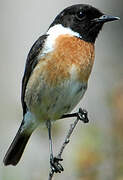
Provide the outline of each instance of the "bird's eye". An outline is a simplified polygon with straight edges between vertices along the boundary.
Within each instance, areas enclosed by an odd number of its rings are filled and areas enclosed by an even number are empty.
[[[81,11],[79,11],[78,13],[77,11],[76,18],[80,21],[83,19],[84,15],[85,14]]]

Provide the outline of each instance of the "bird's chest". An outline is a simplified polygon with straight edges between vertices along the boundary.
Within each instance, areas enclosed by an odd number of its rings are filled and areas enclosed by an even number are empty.
[[[76,37],[71,36],[67,35],[60,35],[56,40],[52,51],[40,59],[40,60],[37,67],[43,75],[48,84],[55,85],[67,79],[73,78],[81,82],[87,82],[92,69],[93,64],[94,60],[94,45],[91,43],[86,42]]]
[[[94,59],[94,46],[90,43],[88,43],[77,38],[65,35],[63,36],[59,36],[54,45],[54,50],[41,57],[32,74],[28,82],[26,90],[25,100],[27,105],[30,110],[34,112],[34,113],[43,117],[49,114],[53,119],[57,119],[61,115],[67,112],[72,110],[82,98],[85,92],[87,87],[87,83],[92,67]],[[47,118],[49,117],[44,117]]]

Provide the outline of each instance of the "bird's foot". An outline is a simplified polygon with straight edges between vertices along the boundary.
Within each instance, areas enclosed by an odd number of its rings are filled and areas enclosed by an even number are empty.
[[[88,123],[89,121],[88,117],[88,113],[85,109],[79,108],[79,112],[77,114],[77,118],[78,116],[79,120],[83,121],[84,123]]]
[[[62,115],[61,119],[64,118],[77,117],[77,118],[85,123],[88,123],[89,121],[88,117],[88,113],[85,109],[79,108],[79,112],[70,114],[66,114]]]
[[[50,161],[51,171],[56,173],[60,173],[65,170],[63,168],[62,166],[59,162],[59,161],[63,161],[63,159],[57,157],[53,157],[51,154]]]

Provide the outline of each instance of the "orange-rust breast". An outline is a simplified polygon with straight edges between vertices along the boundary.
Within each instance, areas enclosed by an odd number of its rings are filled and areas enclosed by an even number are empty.
[[[69,79],[71,75],[71,69],[74,64],[75,69],[76,67],[77,80],[83,82],[87,82],[91,71],[94,60],[94,44],[86,42],[76,37],[75,37],[68,35],[60,35],[56,40],[54,44],[54,51],[48,54],[45,58],[46,59],[41,59],[40,62],[41,64],[44,60],[46,62],[44,66],[43,67],[43,71],[45,76],[45,80],[49,83],[54,85],[66,79]]]

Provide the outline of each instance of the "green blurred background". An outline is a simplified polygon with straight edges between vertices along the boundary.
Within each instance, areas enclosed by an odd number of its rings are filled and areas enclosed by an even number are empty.
[[[15,167],[4,167],[2,161],[7,149],[14,137],[22,119],[22,111],[20,99],[21,89],[21,84],[26,58],[30,48],[36,39],[47,30],[48,27],[58,13],[67,6],[77,3],[89,3],[108,14],[119,16],[122,20],[115,22],[109,23],[105,25],[96,43],[96,56],[93,71],[89,83],[88,89],[84,98],[74,111],[77,111],[80,106],[87,109],[89,114],[90,123],[86,125],[80,122],[75,130],[70,143],[65,150],[63,156],[64,159],[63,164],[65,171],[61,174],[55,175],[53,180],[61,180],[70,178],[72,180],[123,180],[123,33],[123,0],[95,0],[91,1],[87,0],[64,0],[60,1],[54,0],[50,1],[32,0],[1,0],[0,3],[0,180],[41,180],[48,179],[49,165],[49,153],[48,138],[46,128],[38,128],[32,136],[26,148],[20,163]],[[55,152],[58,152],[58,150],[70,124],[74,119],[57,121],[53,126],[54,132],[54,140],[53,138]]]

